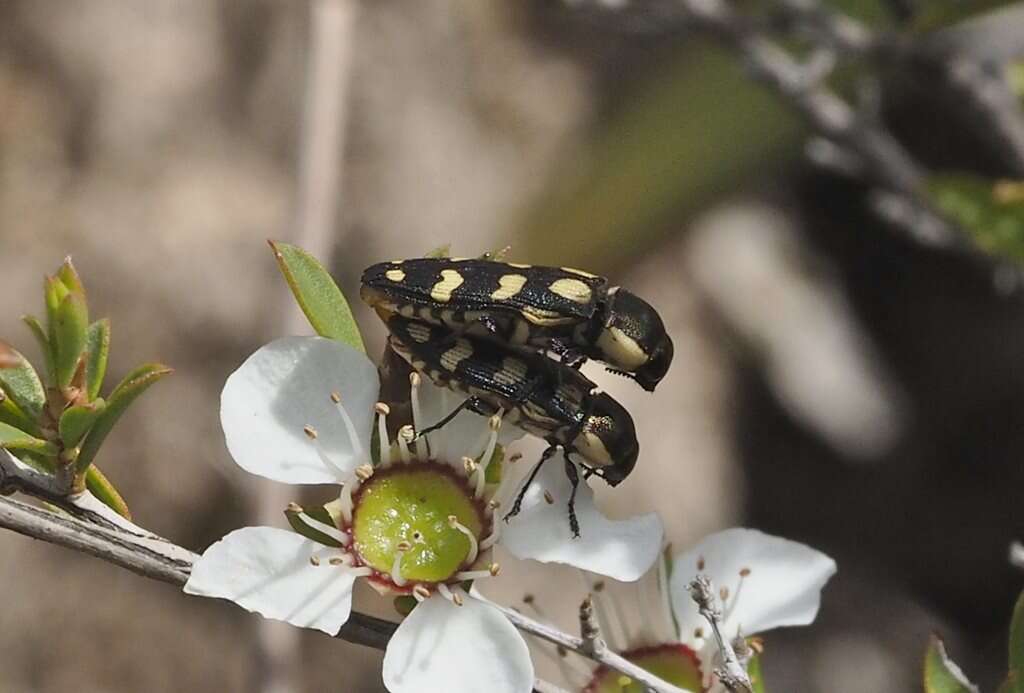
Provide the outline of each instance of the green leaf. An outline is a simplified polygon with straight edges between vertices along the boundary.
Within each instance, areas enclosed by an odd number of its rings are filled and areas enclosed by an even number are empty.
[[[24,356],[4,342],[0,342],[0,387],[14,402],[25,415],[34,421],[38,420],[46,403],[46,396],[44,387],[36,371]]]
[[[76,447],[106,408],[106,402],[101,398],[89,403],[68,407],[61,415],[59,423],[59,433],[65,448]]]
[[[28,418],[11,398],[9,398],[0,388],[0,422],[5,423],[29,433],[34,436],[38,437],[41,432],[37,422]]]
[[[311,540],[327,546],[342,547],[343,545],[334,538],[317,528],[317,524],[306,521],[301,515],[305,514],[319,523],[332,527],[337,527],[335,520],[325,506],[319,506],[308,508],[299,508],[291,505],[285,512],[285,516],[295,532]]]
[[[163,377],[173,372],[170,368],[161,364],[145,364],[127,375],[107,399],[107,406],[94,423],[81,446],[77,462],[77,469],[80,474],[92,463],[101,445],[120,417],[127,409],[130,404],[151,385]]]
[[[86,344],[88,325],[88,311],[84,296],[79,293],[69,293],[61,302],[57,309],[54,327],[56,361],[55,366],[58,387],[65,388],[70,385],[78,369]]]
[[[1019,263],[1024,261],[1024,184],[1005,181],[998,182],[967,174],[942,174],[928,180],[928,190],[938,208],[961,225],[968,233],[974,245],[991,254],[1009,258]]]
[[[1009,640],[1009,672],[1007,682],[1010,686],[1009,690],[1013,693],[1024,693],[1024,592],[1022,592],[1015,605],[1011,621]]]
[[[761,654],[756,654],[749,660],[747,668],[748,674],[752,684],[754,693],[766,693],[766,689],[761,664]]]
[[[63,282],[58,277],[46,277],[44,288],[44,295],[50,329],[50,341],[54,343],[54,336],[53,329],[56,322],[56,313],[60,304],[69,293],[69,291]]]
[[[0,423],[0,447],[10,450],[23,450],[51,457],[58,454],[58,449],[55,444],[32,436],[24,431],[4,423]]]
[[[978,693],[977,687],[970,683],[962,671],[947,655],[943,642],[938,636],[933,634],[930,639],[924,662],[924,687],[925,693]]]
[[[132,516],[124,499],[114,486],[96,466],[92,464],[86,473],[86,487],[98,499],[126,519],[131,520]]]
[[[70,293],[77,293],[84,296],[85,292],[84,286],[77,271],[74,267],[70,256],[67,256],[57,272],[57,277],[64,285]]]
[[[29,315],[23,315],[22,320],[28,327],[37,341],[44,359],[46,371],[47,382],[52,383],[56,383],[56,376],[54,368],[54,355],[52,346],[45,330],[40,322],[35,316]]]
[[[322,336],[346,343],[356,349],[365,352],[363,341],[346,299],[330,275],[316,259],[296,246],[269,241],[281,270],[298,303],[316,332]]]
[[[104,318],[90,325],[87,332],[86,390],[88,399],[93,401],[99,395],[106,372],[109,352],[111,328],[109,319]]]

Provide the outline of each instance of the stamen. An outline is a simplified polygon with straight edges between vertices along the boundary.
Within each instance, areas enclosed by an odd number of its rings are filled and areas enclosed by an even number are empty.
[[[415,437],[414,429],[408,425],[404,425],[398,432],[397,440],[398,440],[400,456],[403,463],[408,464],[412,461],[408,445]]]
[[[421,584],[418,584],[413,587],[412,595],[416,598],[417,602],[422,602],[429,598],[431,594],[428,588]]]
[[[371,464],[364,464],[357,467],[355,471],[355,475],[360,482],[364,482],[373,476],[374,470]]]
[[[482,579],[490,577],[496,577],[500,572],[500,564],[495,562],[490,564],[486,570],[465,571],[457,572],[453,577],[459,581]]]
[[[473,532],[467,527],[459,522],[457,516],[453,515],[449,515],[447,519],[450,527],[459,531],[465,535],[469,539],[470,547],[465,563],[470,566],[475,562],[479,551],[479,547],[477,539]]]
[[[374,574],[374,570],[368,566],[361,566],[359,567],[354,567],[345,569],[348,574],[354,577],[368,577]]]
[[[342,402],[340,394],[335,390],[330,396],[331,400],[342,417],[351,444],[353,448],[353,456],[359,459],[363,454],[362,445],[357,434],[355,427]]]
[[[605,591],[605,583],[599,580],[595,582],[589,573],[579,571],[592,597],[593,608],[603,632],[605,640],[614,651],[622,651],[627,643],[631,642],[624,622],[615,608],[615,601]]]
[[[477,462],[470,457],[462,457],[462,461],[463,469],[467,477],[471,477],[476,471],[478,467]]]
[[[739,572],[739,579],[732,600],[726,603],[725,597],[722,598],[723,604],[723,621],[731,616],[737,606],[742,589],[747,577],[751,574],[750,568],[744,567]],[[724,587],[721,589],[728,596],[728,588]]]
[[[497,442],[498,435],[502,422],[502,417],[503,409],[499,409],[498,413],[488,419],[489,434],[487,444],[476,473],[474,494],[477,499],[481,497],[485,484],[487,468],[493,458]]]
[[[492,533],[485,538],[479,543],[480,550],[487,550],[494,546],[499,541],[501,529],[503,523],[499,522],[494,522],[492,525]]]
[[[410,396],[414,427],[417,432],[426,428],[423,424],[421,407],[419,399],[419,388],[421,384],[421,379],[420,374],[414,371],[409,375],[410,385]],[[429,434],[425,434],[416,437],[415,444],[417,457],[421,460],[426,460],[430,458],[428,439]]]
[[[485,506],[485,513],[487,517],[493,517],[494,513],[500,507],[500,503],[498,500],[491,498],[493,499],[489,500]]]
[[[544,499],[547,504],[552,505],[555,499],[554,498],[550,491],[545,489],[544,492]]]
[[[315,555],[311,555],[309,559],[310,564],[316,567],[318,567],[322,564],[319,557]]]
[[[350,539],[349,535],[333,525],[329,525],[311,516],[303,511],[300,506],[298,517],[301,521],[309,527],[326,535],[337,541],[343,545],[347,545]]]
[[[386,467],[390,465],[391,459],[391,444],[387,432],[386,417],[390,412],[390,408],[386,403],[380,402],[375,403],[375,412],[377,416],[379,451],[379,457],[381,466]]]
[[[439,593],[445,598],[453,602],[457,606],[463,606],[463,600],[461,595],[452,591],[445,583],[438,583],[437,585]]]
[[[406,541],[401,541],[396,547],[395,556],[390,575],[393,583],[399,587],[405,586],[407,582],[401,574],[401,563],[405,553],[411,549],[411,544]]]
[[[353,501],[352,500],[352,487],[359,482],[354,477],[342,483],[339,495],[339,511],[342,517],[342,521],[346,526],[351,524],[352,520]]]

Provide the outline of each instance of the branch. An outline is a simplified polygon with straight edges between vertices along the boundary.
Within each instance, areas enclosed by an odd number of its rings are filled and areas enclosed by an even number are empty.
[[[65,516],[6,497],[0,497],[0,526],[26,536],[85,553],[127,569],[141,576],[183,586],[188,579],[196,554],[123,521],[138,531],[127,531],[123,526],[113,527],[100,525],[72,516]],[[531,619],[509,608],[492,602],[519,630],[541,638],[615,670],[646,686],[657,693],[683,693],[678,689],[614,653],[599,639],[592,641],[570,635],[550,626]],[[385,649],[398,624],[353,611],[349,620],[342,628],[337,637],[353,643],[379,649]],[[553,684],[538,680],[535,685],[536,693],[567,693]]]
[[[721,611],[717,606],[710,579],[706,575],[700,574],[688,585],[692,598],[697,605],[700,613],[710,623],[724,664],[714,671],[720,682],[732,693],[753,693],[753,687],[746,671],[740,662],[732,645],[723,635],[720,628]]]

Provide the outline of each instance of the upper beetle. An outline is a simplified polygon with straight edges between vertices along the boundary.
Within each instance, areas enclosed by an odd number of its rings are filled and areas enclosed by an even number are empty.
[[[587,358],[603,361],[611,371],[632,378],[646,390],[653,391],[667,372],[673,356],[673,344],[657,311],[644,300],[622,287],[609,287],[606,278],[573,268],[537,266],[478,259],[440,258],[419,258],[374,264],[363,272],[361,296],[369,306],[448,328],[502,341],[513,346],[542,348],[558,354],[566,364],[577,367]]]

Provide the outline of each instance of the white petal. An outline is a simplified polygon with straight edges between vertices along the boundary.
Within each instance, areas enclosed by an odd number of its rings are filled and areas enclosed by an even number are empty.
[[[528,693],[533,689],[534,673],[526,643],[509,621],[494,607],[458,591],[464,596],[463,606],[459,607],[436,595],[419,604],[400,625],[388,644],[383,664],[383,678],[386,688],[392,693]]]
[[[228,599],[253,612],[300,627],[312,628],[334,635],[348,619],[351,609],[353,577],[339,567],[329,565],[328,558],[338,553],[337,549],[329,549],[287,530],[265,527],[250,527],[234,531],[209,547],[195,564],[184,591],[195,595]],[[310,558],[314,555],[321,559],[320,566],[311,565]]]
[[[652,513],[633,517],[626,520],[610,520],[600,513],[594,504],[594,492],[582,478],[577,493],[575,505],[581,536],[574,539],[570,529],[567,505],[571,490],[571,485],[564,471],[563,459],[555,457],[547,461],[524,498],[521,512],[503,528],[500,542],[515,556],[545,562],[563,563],[626,582],[634,581],[644,574],[658,558],[663,537],[663,527],[657,515]],[[555,501],[549,504],[544,497],[546,489]]]
[[[488,419],[470,410],[463,410],[440,431],[446,439],[446,447],[451,455],[457,457],[478,455],[482,450],[472,450],[480,441],[482,436],[488,429]],[[425,379],[419,393],[423,416],[424,426],[433,426],[466,400],[467,396],[438,388]],[[498,444],[507,445],[526,435],[523,430],[504,422],[498,434]]]
[[[673,561],[670,589],[671,600],[682,640],[691,637],[694,628],[706,626],[686,588],[699,571],[709,576],[717,590],[727,587],[729,594],[723,612],[724,635],[734,637],[739,629],[747,636],[781,626],[806,625],[814,621],[820,604],[821,590],[838,568],[830,557],[803,544],[749,529],[733,528],[710,535],[690,550],[676,557]],[[750,574],[740,582],[740,570],[749,568]],[[703,559],[704,570],[698,570],[698,562]]]
[[[365,355],[342,343],[318,337],[289,337],[274,341],[255,352],[228,378],[221,396],[221,420],[228,448],[235,461],[247,471],[281,482],[298,484],[337,483],[350,471],[368,459],[373,410],[379,391],[379,380],[376,367]],[[321,447],[338,468],[326,466],[302,429],[308,425],[316,429]],[[338,392],[359,440],[352,439],[336,406],[330,399],[332,392]]]

